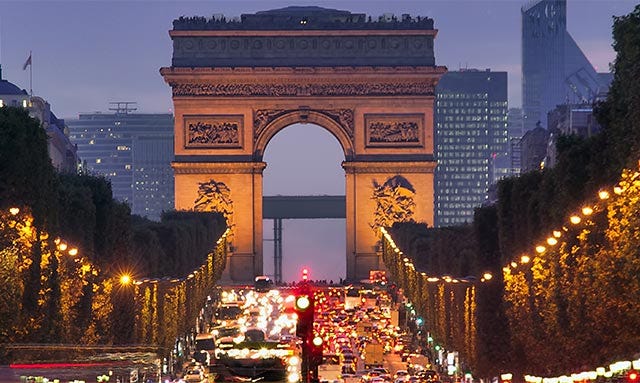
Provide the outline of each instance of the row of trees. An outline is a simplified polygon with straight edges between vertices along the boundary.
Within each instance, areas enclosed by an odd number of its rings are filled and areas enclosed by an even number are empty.
[[[169,277],[183,278],[204,265],[216,266],[206,274],[208,278],[217,278],[224,267],[225,256],[212,250],[226,228],[225,218],[219,214],[207,212],[172,212],[163,214],[162,222],[153,222],[131,215],[128,205],[113,200],[110,184],[105,178],[86,174],[58,174],[51,164],[47,150],[47,136],[37,120],[32,119],[24,109],[5,107],[0,109],[0,285],[0,344],[17,342],[106,344],[134,342],[132,327],[124,325],[121,308],[117,307],[120,275],[126,273],[136,277]],[[211,279],[197,285],[210,286]],[[176,311],[173,315],[177,318],[182,312]],[[202,300],[202,292],[194,298]]]
[[[418,269],[429,274],[479,275],[488,270],[493,272],[494,280],[476,291],[476,350],[474,371],[482,376],[495,376],[501,371],[524,372],[546,376],[563,374],[603,365],[617,358],[629,358],[635,354],[640,337],[636,308],[640,304],[639,259],[637,250],[640,246],[640,212],[638,179],[630,180],[637,174],[640,155],[640,5],[629,15],[614,18],[613,34],[617,56],[614,66],[614,79],[607,100],[597,105],[596,115],[604,131],[593,138],[561,137],[558,143],[558,163],[555,167],[504,180],[498,184],[498,204],[477,209],[472,225],[457,228],[427,229],[425,225],[407,223],[394,225],[392,236]],[[568,216],[578,210],[605,187],[613,197],[601,203],[595,213],[583,219],[579,228],[566,223]],[[532,248],[545,240],[555,228],[563,233],[557,245],[549,247],[539,256]],[[406,285],[414,301],[429,302],[414,282]],[[437,337],[449,347],[460,349],[448,334],[440,332],[432,321]],[[528,255],[533,260],[524,267],[501,269],[511,262],[520,260],[522,255]],[[432,304],[420,313],[426,318],[434,318],[442,308]],[[412,269],[404,267],[397,270],[400,279],[411,280]],[[622,175],[622,180],[616,195],[611,187]],[[459,322],[450,325],[459,328],[466,324]]]

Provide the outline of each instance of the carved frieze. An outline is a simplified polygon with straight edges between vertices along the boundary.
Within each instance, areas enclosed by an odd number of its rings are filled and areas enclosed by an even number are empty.
[[[243,115],[200,115],[196,116],[188,115],[184,117],[185,144],[185,148],[238,148],[242,147]]]
[[[352,83],[317,83],[313,84],[301,83],[171,83],[174,97],[187,96],[218,96],[233,97],[250,96],[277,97],[300,96],[387,96],[402,95],[409,96],[413,95],[430,96],[434,95],[434,80],[416,82],[394,82],[384,83],[380,82]]]
[[[354,113],[352,109],[324,109],[320,110],[306,110],[317,112],[325,115],[333,120],[341,126],[342,126],[349,138],[353,140],[354,124]],[[288,113],[295,112],[298,110],[272,109],[259,109],[254,112],[254,139],[257,139],[266,127],[277,118]]]
[[[371,147],[407,147],[423,146],[424,128],[424,116],[421,114],[365,114],[364,118],[365,120],[366,146]]]

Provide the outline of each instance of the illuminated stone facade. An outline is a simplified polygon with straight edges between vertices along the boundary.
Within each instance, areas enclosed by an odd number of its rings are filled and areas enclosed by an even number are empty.
[[[195,201],[202,200],[201,185],[224,185],[226,206],[232,206],[233,238],[224,278],[236,282],[251,280],[263,271],[262,190],[263,154],[271,138],[282,129],[295,123],[313,123],[329,131],[340,142],[346,160],[342,164],[346,174],[346,238],[347,280],[368,279],[369,270],[384,268],[376,246],[380,238],[371,225],[380,219],[380,199],[373,198],[377,193],[385,198],[397,191],[412,190],[410,211],[403,215],[432,226],[434,201],[433,110],[435,85],[446,69],[433,65],[433,39],[436,33],[432,22],[388,21],[373,28],[365,22],[340,30],[314,30],[314,21],[328,15],[332,10],[310,7],[282,13],[306,22],[310,29],[290,28],[274,22],[282,30],[266,30],[248,27],[242,30],[242,22],[209,24],[194,28],[192,18],[185,21],[176,20],[170,34],[174,41],[173,66],[159,70],[172,89],[175,114],[175,208],[181,210],[194,210]],[[354,53],[324,52],[320,36],[340,38],[361,48],[374,36],[381,45],[376,59],[365,65],[366,59]],[[201,47],[211,47],[223,40],[228,48],[222,61],[216,61],[215,55],[185,54],[184,44],[191,42]],[[286,40],[292,49],[277,50],[278,66],[263,57],[275,52],[265,48],[266,40],[276,45],[280,38]],[[412,47],[406,65],[392,41]],[[301,41],[307,41],[305,49],[313,59],[313,65],[300,62]],[[256,54],[254,65],[247,64],[246,57]],[[410,187],[397,187],[397,178]],[[242,36],[234,46],[234,36]]]

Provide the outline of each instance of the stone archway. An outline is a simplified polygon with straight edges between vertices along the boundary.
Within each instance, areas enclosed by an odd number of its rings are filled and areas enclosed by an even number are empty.
[[[346,160],[352,159],[355,151],[353,147],[353,109],[311,110],[307,108],[294,110],[270,109],[258,110],[254,112],[255,117],[254,124],[254,132],[256,137],[254,158],[261,161],[268,142],[280,131],[286,127],[298,123],[310,123],[315,124],[327,130],[337,139],[341,146]]]
[[[243,22],[230,23],[217,21],[203,23],[201,18],[176,20],[170,34],[174,42],[173,65],[159,71],[172,89],[175,114],[175,209],[193,209],[197,201],[207,209],[226,211],[233,226],[232,248],[225,273],[226,280],[246,283],[262,273],[262,172],[266,165],[262,160],[267,143],[279,131],[290,124],[309,122],[327,129],[340,143],[345,154],[346,240],[347,280],[367,279],[370,270],[384,268],[377,247],[379,236],[376,226],[407,218],[433,225],[433,173],[435,166],[433,155],[433,110],[435,85],[446,69],[434,65],[433,40],[436,33],[431,19],[376,24],[361,18],[346,24],[342,11],[303,8],[244,16]],[[303,29],[316,23],[329,29]],[[265,22],[256,24],[253,15]]]

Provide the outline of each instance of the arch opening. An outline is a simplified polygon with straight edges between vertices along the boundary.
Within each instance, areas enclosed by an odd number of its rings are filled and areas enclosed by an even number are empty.
[[[345,158],[345,149],[343,144],[331,129],[315,123],[300,124],[299,120],[286,124],[279,124],[265,139],[260,152],[267,165],[263,173],[263,196],[345,196],[345,175],[341,165]],[[263,222],[263,273],[273,278],[280,275],[282,282],[291,282],[300,279],[302,268],[308,268],[310,272],[310,279],[317,280],[338,281],[346,277],[346,222],[344,218],[310,218],[281,219],[281,274],[276,272],[277,264],[274,259],[277,234],[274,230],[274,225],[278,225],[275,219],[265,218]]]

